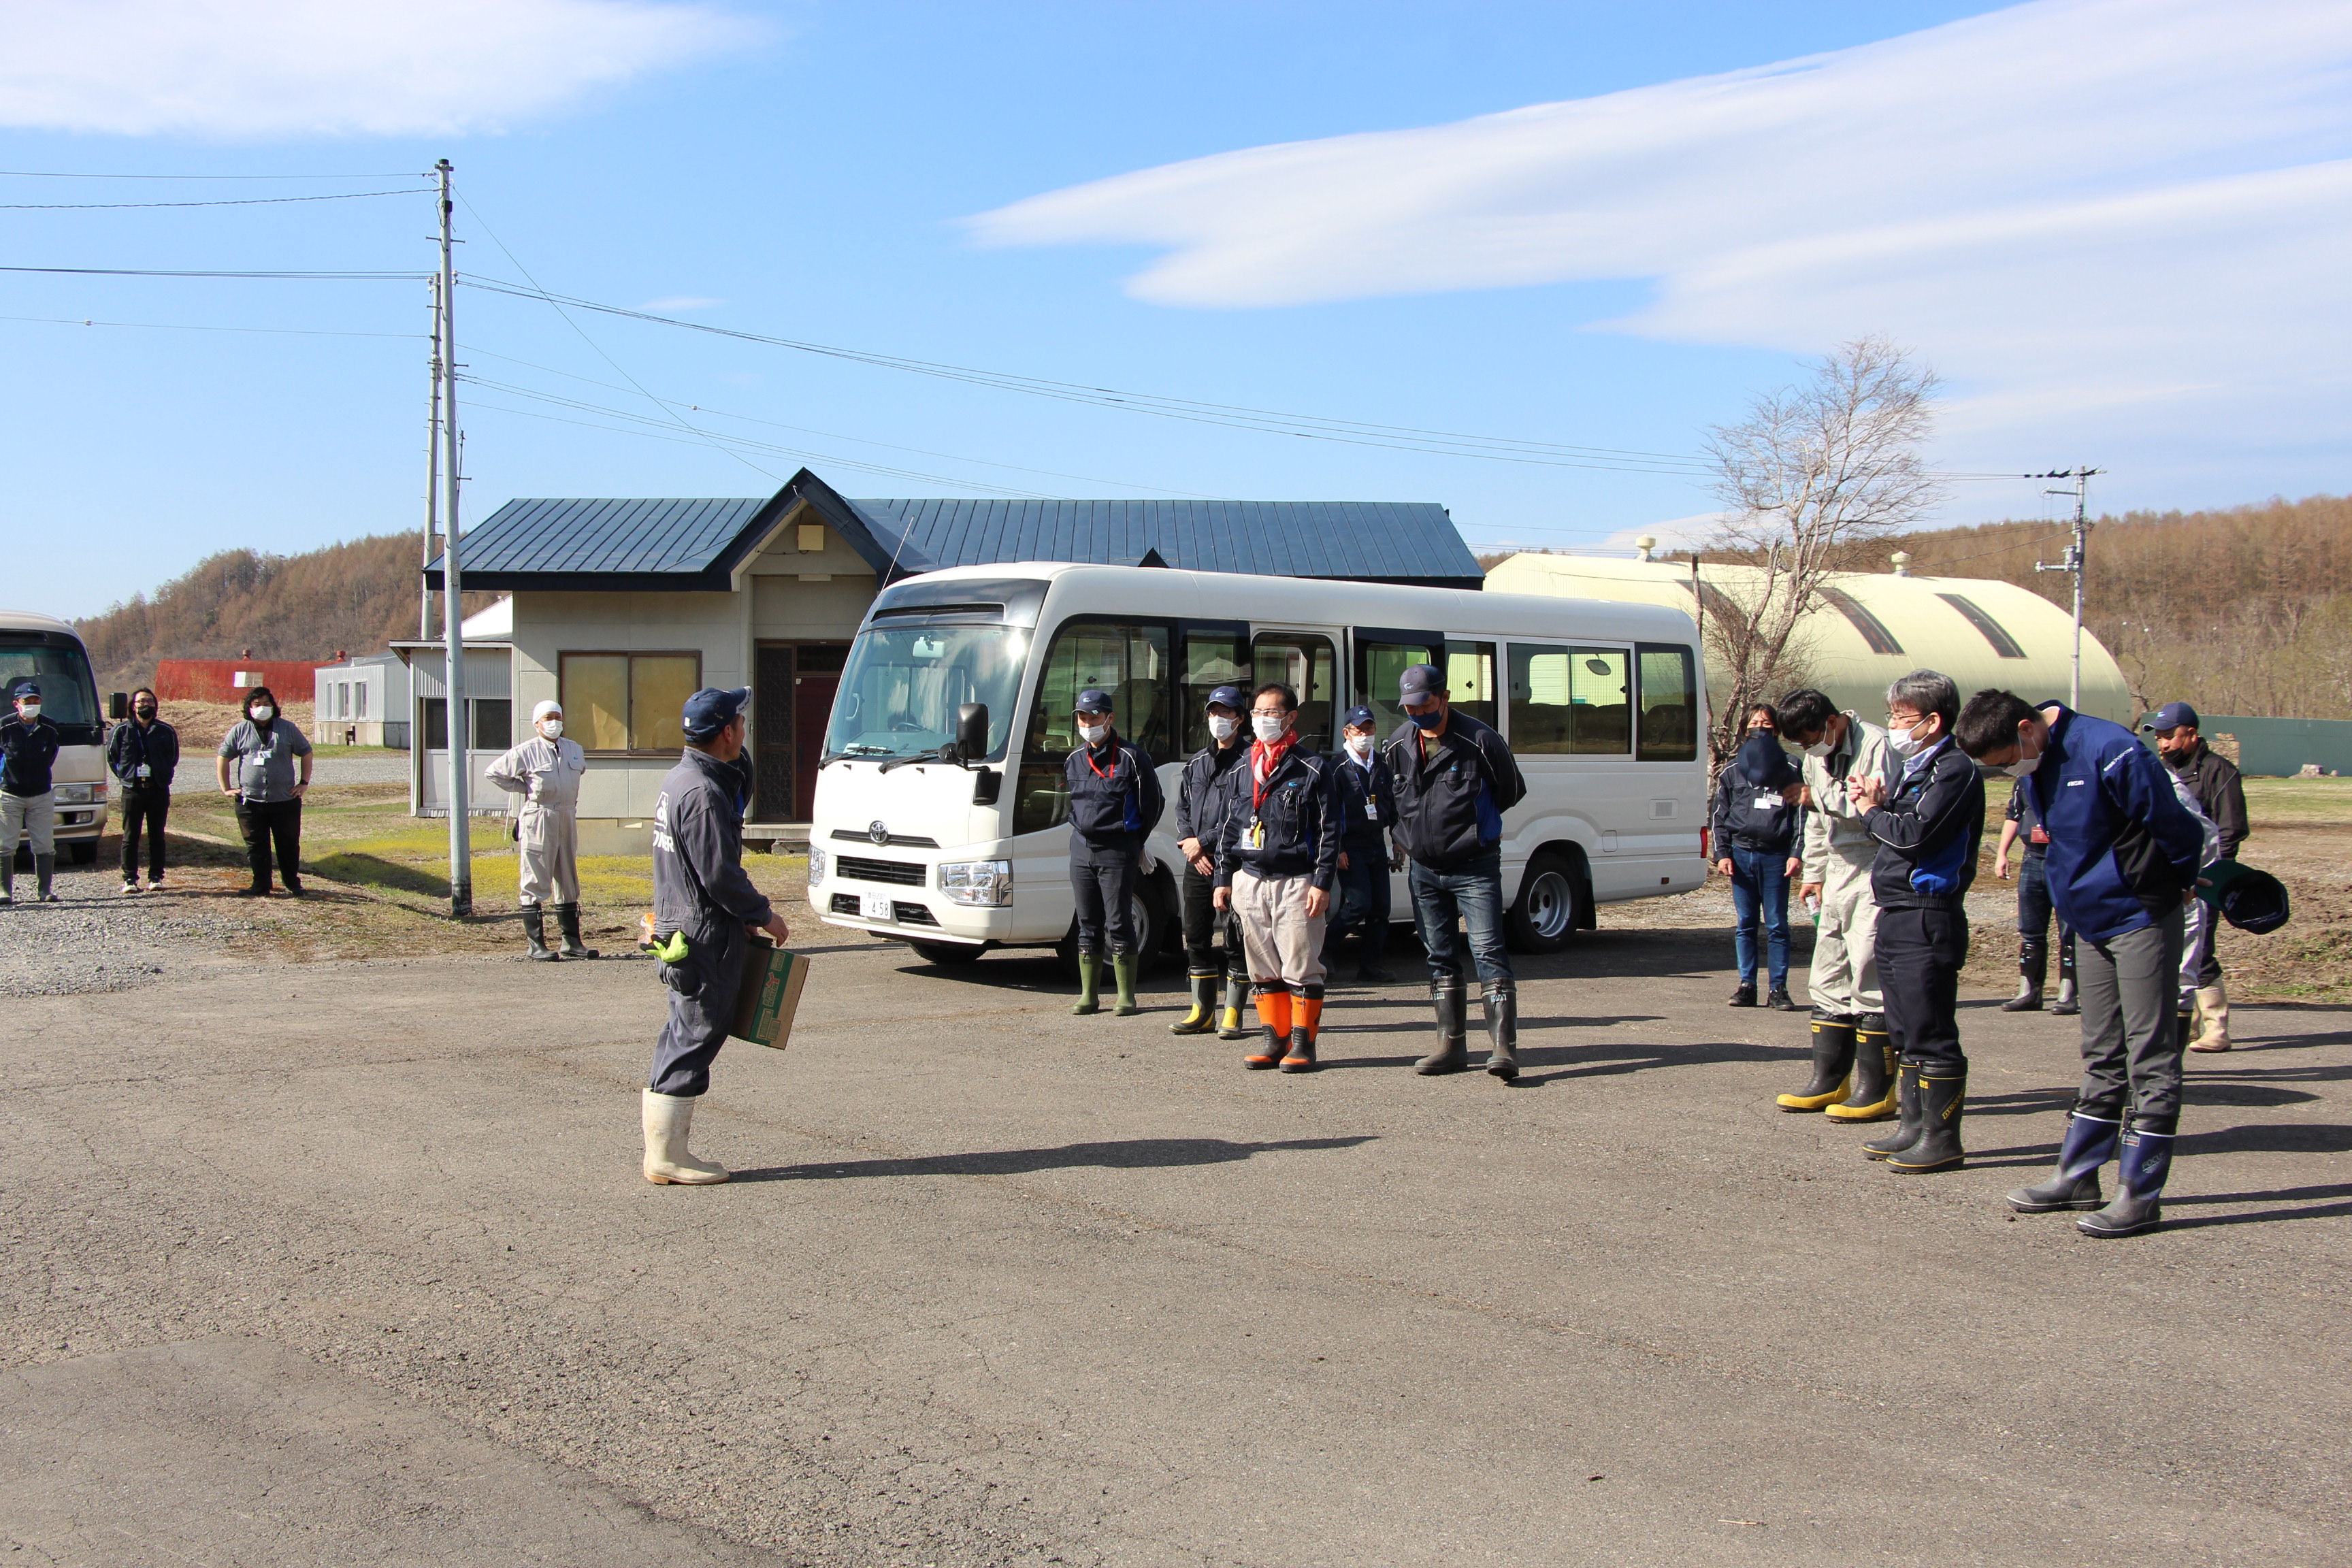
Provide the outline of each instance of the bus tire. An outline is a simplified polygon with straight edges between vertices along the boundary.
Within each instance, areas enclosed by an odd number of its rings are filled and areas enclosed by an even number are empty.
[[[911,951],[927,962],[939,966],[961,966],[977,962],[987,950],[982,945],[962,942],[909,942]]]
[[[1583,923],[1581,900],[1586,895],[1579,868],[1570,858],[1552,850],[1537,854],[1529,863],[1517,895],[1506,915],[1506,942],[1511,952],[1532,954],[1559,952],[1569,946],[1579,925]]]

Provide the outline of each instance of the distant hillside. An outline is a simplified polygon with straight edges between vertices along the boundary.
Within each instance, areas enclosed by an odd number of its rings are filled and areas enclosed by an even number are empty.
[[[2085,584],[2085,625],[2113,654],[2145,709],[2183,698],[2205,711],[2252,716],[2352,719],[2352,497],[2320,496],[2215,510],[2101,516],[2091,532]],[[2063,605],[2071,605],[2071,579],[2063,573],[2035,573],[2034,563],[2062,559],[2071,521],[2035,519],[1923,531],[1873,544],[1852,563],[1854,570],[1889,571],[1888,555],[1906,549],[1918,574],[1985,577],[2014,583]]]
[[[326,659],[341,648],[355,654],[381,649],[387,640],[416,635],[420,535],[407,533],[367,537],[288,557],[236,549],[215,553],[169,583],[77,623],[105,689],[152,679],[156,661],[167,658],[233,658],[248,651],[257,658]],[[467,593],[464,597],[467,614],[493,601],[494,595]]]

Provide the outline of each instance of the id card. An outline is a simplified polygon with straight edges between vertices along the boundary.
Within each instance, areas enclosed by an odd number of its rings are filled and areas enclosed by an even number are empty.
[[[1752,807],[1757,810],[1767,811],[1778,809],[1783,803],[1778,795],[1761,795],[1755,797]]]
[[[1246,847],[1252,849],[1263,849],[1266,841],[1265,826],[1261,820],[1253,819],[1246,835]]]

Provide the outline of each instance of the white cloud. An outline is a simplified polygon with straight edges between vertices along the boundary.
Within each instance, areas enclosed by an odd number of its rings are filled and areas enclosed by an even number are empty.
[[[1883,42],[1775,65],[1419,129],[1247,149],[1045,194],[971,220],[987,244],[1148,243],[1166,252],[1129,282],[1135,297],[1173,306],[1247,307],[1576,280],[1651,279],[1654,300],[1607,329],[1682,342],[1818,351],[1864,331],[1885,331],[1924,351],[1957,389],[1946,428],[1961,449],[2044,455],[2031,437],[2199,429],[2221,408],[2274,445],[2340,437],[2352,266],[2352,5],[2326,0],[2042,0]]]
[[[583,94],[748,42],[761,29],[712,5],[650,0],[0,0],[0,127],[121,134],[176,133],[235,139],[321,135],[400,135],[496,131],[574,103]]]

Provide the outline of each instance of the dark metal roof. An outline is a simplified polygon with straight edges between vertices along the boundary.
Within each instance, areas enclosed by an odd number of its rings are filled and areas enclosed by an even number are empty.
[[[535,500],[511,501],[465,535],[465,585],[483,589],[727,589],[732,571],[796,502],[805,502],[833,525],[885,581],[950,566],[1025,561],[1161,565],[1182,569],[1477,588],[1484,577],[1443,507],[1433,503],[1086,500],[849,500],[805,469],[768,499],[692,500]],[[428,585],[441,586],[439,560],[425,569]]]

